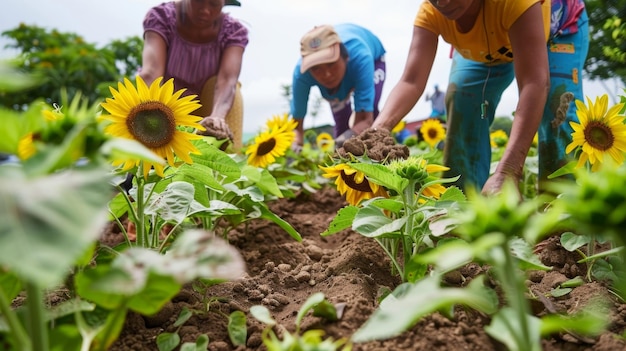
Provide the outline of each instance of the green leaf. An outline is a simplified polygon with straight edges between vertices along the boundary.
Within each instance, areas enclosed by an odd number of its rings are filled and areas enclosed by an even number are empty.
[[[193,316],[193,314],[189,309],[187,306],[184,306],[181,311],[177,319],[173,325],[176,327],[181,326]]]
[[[337,233],[341,231],[352,227],[352,224],[356,215],[359,210],[356,206],[349,205],[341,209],[340,209],[329,225],[328,229],[321,233],[321,236],[329,236]]]
[[[610,321],[603,312],[607,311],[607,307],[603,305],[601,300],[593,300],[591,303],[573,315],[558,315],[554,314],[546,316],[541,319],[541,335],[545,337],[561,332],[571,333],[575,333],[587,336],[598,336],[607,330]]]
[[[263,204],[263,206],[260,206],[261,218],[269,220],[280,226],[284,230],[294,239],[299,242],[302,242],[302,237],[298,231],[290,224],[279,217]]]
[[[402,285],[397,290],[403,291],[401,296],[396,295],[397,291],[383,300],[379,308],[371,316],[368,320],[353,336],[352,341],[357,342],[364,342],[374,340],[384,340],[398,335],[412,327],[416,322],[425,316],[441,309],[460,304],[468,306],[484,313],[491,314],[498,309],[498,300],[494,291],[487,289],[484,285],[484,277],[480,276],[473,279],[466,288],[443,288],[439,286],[441,276],[433,275],[425,278],[415,283]]]
[[[319,292],[311,295],[305,302],[301,307],[298,312],[296,319],[296,327],[299,331],[300,324],[306,313],[320,303],[325,299],[324,293]]]
[[[260,305],[255,305],[250,307],[250,312],[253,317],[259,321],[269,326],[270,327],[274,327],[272,326],[276,325],[276,321],[272,318],[270,313],[268,309],[264,306]]]
[[[527,314],[524,321],[519,321],[518,312],[509,307],[505,307],[497,312],[494,316],[490,325],[484,328],[490,336],[506,345],[508,350],[513,351],[541,351],[540,335],[541,321],[537,318]],[[529,328],[530,335],[522,335],[521,323],[527,323]]]
[[[201,184],[211,189],[218,191],[223,191],[224,189],[222,184],[215,178],[213,170],[209,167],[205,165],[197,163],[195,163],[192,165],[185,164],[180,166],[174,177],[174,180],[179,181],[184,181],[189,179],[190,177],[193,181],[194,185],[197,183]]]
[[[187,218],[191,204],[194,200],[194,193],[195,189],[191,183],[178,181],[169,184],[163,192],[151,196],[150,201],[144,211],[145,215],[157,215],[165,221],[175,221],[176,223],[180,223]]]
[[[408,180],[401,177],[386,166],[381,164],[361,163],[350,163],[349,166],[364,173],[370,181],[400,193],[408,186]]]
[[[353,230],[354,230],[364,236],[373,238],[400,231],[406,222],[407,218],[405,217],[401,217],[395,220],[392,220],[386,216],[382,210],[374,207],[363,207],[358,212],[353,223]]]
[[[526,270],[530,269],[535,270],[542,270],[547,271],[552,268],[542,264],[538,256],[533,253],[533,249],[531,245],[523,239],[519,238],[512,238],[509,242],[510,248],[514,257],[518,259],[518,265],[522,270]]]
[[[14,273],[0,269],[0,290],[8,301],[12,301],[19,294],[22,289],[22,285],[18,277]]]
[[[229,315],[228,322],[228,331],[229,337],[233,345],[238,346],[242,346],[246,345],[247,334],[246,319],[245,314],[241,311],[234,311]]]
[[[558,287],[551,290],[550,293],[553,297],[561,297],[566,295],[570,293],[573,289],[571,288],[562,288]]]
[[[107,203],[113,193],[104,169],[94,169],[57,172],[53,175],[37,178],[15,177],[7,178],[0,172],[0,214],[0,265],[6,266],[21,278],[36,284],[44,289],[60,283],[71,267],[98,238],[108,218]]]
[[[204,351],[208,350],[209,338],[206,334],[199,335],[195,343],[184,343],[181,347],[180,351]]]
[[[561,235],[560,242],[563,247],[568,251],[572,252],[589,243],[591,239],[589,236],[583,235],[578,235],[571,232],[566,232]]]
[[[179,345],[181,340],[179,335],[176,333],[169,333],[165,332],[158,335],[156,339],[157,346],[159,351],[171,351],[175,349]]]

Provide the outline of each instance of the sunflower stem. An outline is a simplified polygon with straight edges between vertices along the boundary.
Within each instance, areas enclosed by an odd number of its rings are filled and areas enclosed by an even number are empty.
[[[413,232],[413,223],[414,209],[417,201],[415,198],[415,193],[414,191],[416,183],[415,179],[409,179],[407,187],[403,189],[403,201],[405,208],[405,215],[407,219],[405,226],[405,230],[402,236],[404,264],[405,268],[412,257],[415,246],[412,234]],[[402,276],[403,281],[406,281],[406,276]]]
[[[140,162],[137,172],[137,196],[136,200],[137,210],[136,220],[137,234],[137,244],[141,247],[145,247],[149,244],[148,239],[147,233],[145,229],[144,200],[145,202],[144,195],[145,180],[143,177],[143,162]]]

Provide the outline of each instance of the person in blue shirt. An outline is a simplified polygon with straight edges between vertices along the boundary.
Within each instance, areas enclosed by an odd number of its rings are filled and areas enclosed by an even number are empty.
[[[386,75],[386,67],[384,58],[385,50],[381,42],[371,31],[358,25],[345,23],[333,26],[325,25],[317,26],[303,36],[301,40],[301,57],[298,61],[293,73],[291,108],[291,115],[298,123],[294,145],[295,150],[304,143],[303,120],[306,115],[310,91],[313,86],[317,86],[323,98],[329,102],[335,122],[334,133],[336,145],[341,146],[346,139],[363,131],[371,126],[379,111],[378,105]]]

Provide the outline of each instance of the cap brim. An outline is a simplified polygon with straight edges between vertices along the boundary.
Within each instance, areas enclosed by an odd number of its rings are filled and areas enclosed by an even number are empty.
[[[301,73],[304,73],[314,66],[327,63],[333,62],[339,59],[340,53],[340,44],[336,43],[329,47],[318,51],[303,57],[300,69]]]

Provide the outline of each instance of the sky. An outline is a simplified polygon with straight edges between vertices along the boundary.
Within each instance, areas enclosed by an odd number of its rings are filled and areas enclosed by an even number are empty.
[[[275,115],[289,112],[288,101],[282,94],[282,85],[291,85],[291,75],[299,57],[300,37],[316,25],[352,22],[368,28],[380,38],[386,50],[387,76],[379,108],[383,107],[389,93],[401,76],[408,53],[412,32],[412,24],[421,0],[241,0],[242,7],[226,6],[224,10],[245,24],[249,31],[249,43],[245,51],[240,79],[244,103],[244,133],[257,133],[268,119]],[[57,0],[53,1],[33,0],[19,0],[6,3],[0,15],[0,32],[15,28],[21,23],[80,34],[85,40],[101,47],[113,40],[122,40],[131,36],[142,36],[142,22],[146,13],[151,7],[159,4],[163,0]],[[435,84],[445,91],[451,62],[449,44],[440,40],[437,56],[427,84],[426,93],[431,93]],[[505,92],[496,111],[496,116],[511,116],[517,101],[517,88],[514,81]],[[304,127],[309,128],[334,123],[327,103],[323,102],[316,117],[309,116],[305,118]],[[430,114],[431,106],[423,95],[405,120],[410,121],[424,119]],[[592,89],[591,97],[618,89],[609,83],[585,82],[585,94]],[[10,58],[16,53],[4,48],[8,41],[0,36],[0,58]],[[320,95],[315,87],[312,91],[311,100]]]

